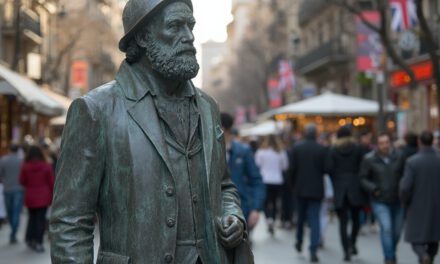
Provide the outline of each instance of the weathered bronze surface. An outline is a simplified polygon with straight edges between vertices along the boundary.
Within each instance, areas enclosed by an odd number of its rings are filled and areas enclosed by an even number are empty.
[[[83,97],[74,101],[69,111],[63,138],[61,155],[58,164],[54,199],[50,225],[52,263],[93,263],[93,243],[94,219],[97,214],[100,231],[100,249],[98,255],[98,264],[130,264],[161,263],[203,264],[252,263],[252,255],[243,241],[245,234],[245,221],[241,211],[237,191],[227,170],[223,133],[220,127],[219,110],[213,99],[194,86],[190,80],[197,75],[199,68],[195,55],[193,29],[195,21],[190,0],[129,0],[124,11],[123,23],[126,33],[120,43],[120,48],[127,56],[114,81],[95,89]]]

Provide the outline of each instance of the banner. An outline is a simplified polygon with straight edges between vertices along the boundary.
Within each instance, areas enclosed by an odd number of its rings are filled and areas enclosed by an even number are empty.
[[[380,67],[382,59],[383,51],[383,47],[379,35],[371,29],[366,26],[362,21],[361,17],[356,17],[357,41],[357,69],[359,72],[374,71]],[[379,25],[380,21],[380,14],[377,12],[371,11],[367,11],[362,13],[362,17],[374,25]]]
[[[280,90],[285,92],[289,92],[293,90],[295,87],[295,77],[292,65],[290,61],[288,60],[281,60],[279,63],[279,82]]]
[[[281,106],[282,104],[282,94],[280,89],[279,80],[277,79],[270,79],[268,82],[267,86],[268,86],[269,99],[270,107],[273,108],[277,108]]]
[[[71,86],[75,88],[89,89],[88,88],[88,62],[84,61],[77,60],[72,63],[71,70]]]

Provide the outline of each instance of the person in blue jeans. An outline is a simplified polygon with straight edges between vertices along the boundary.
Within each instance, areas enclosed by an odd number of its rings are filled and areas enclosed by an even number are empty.
[[[4,186],[4,190],[5,202],[8,219],[8,221],[11,226],[10,243],[13,244],[17,243],[16,235],[18,230],[20,219],[20,215],[22,210],[23,204],[23,189],[19,182],[19,177],[21,168],[22,160],[18,151],[19,147],[13,143],[10,148],[10,153],[2,158],[0,161],[0,180]]]
[[[384,257],[386,264],[395,264],[397,247],[402,231],[404,219],[404,210],[401,205],[399,198],[399,183],[403,173],[403,165],[404,161],[401,155],[391,147],[391,137],[387,134],[383,133],[378,136],[377,143],[377,149],[365,155],[361,165],[360,174],[362,187],[371,195],[373,210],[380,227],[380,234]]]
[[[232,180],[236,186],[241,200],[241,205],[245,218],[246,218],[249,231],[253,229],[257,224],[259,220],[259,216],[264,207],[266,192],[266,188],[262,180],[262,177],[258,168],[255,163],[253,152],[249,146],[241,143],[237,140],[233,128],[234,120],[232,116],[226,113],[221,113],[221,121],[225,136],[227,160]]]

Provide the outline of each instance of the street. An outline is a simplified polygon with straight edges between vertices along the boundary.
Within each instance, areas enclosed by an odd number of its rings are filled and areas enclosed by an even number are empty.
[[[266,232],[264,220],[263,218],[253,234],[255,262],[258,264],[304,264],[309,263],[307,251],[305,249],[303,254],[299,255],[293,250],[294,238],[294,232],[277,229],[273,238]],[[24,221],[20,229],[19,244],[12,246],[8,244],[8,239],[9,227],[4,225],[0,232],[0,264],[49,264],[50,260],[47,241],[46,244],[46,252],[43,254],[38,254],[31,251],[26,247],[23,241],[25,226]],[[382,263],[382,255],[378,235],[367,233],[369,234],[360,236],[358,247],[360,255],[353,259],[352,263],[365,264],[378,264]],[[320,263],[329,264],[339,264],[343,263],[337,231],[337,221],[336,218],[327,230],[325,249],[319,252]],[[407,243],[400,243],[399,254],[399,264],[416,264],[417,261],[411,249]],[[440,264],[440,260],[438,258],[435,264]],[[303,248],[306,249],[307,245],[306,243]],[[96,252],[97,246],[94,247]],[[98,242],[97,238],[94,242]]]

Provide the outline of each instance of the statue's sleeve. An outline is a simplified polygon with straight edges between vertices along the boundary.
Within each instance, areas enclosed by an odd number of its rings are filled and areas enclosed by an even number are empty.
[[[96,105],[90,98],[85,97],[75,100],[68,111],[67,120],[63,135],[60,158],[57,165],[52,212],[50,219],[51,257],[53,264],[66,263],[93,264],[93,241],[94,223],[100,184],[104,168],[104,136],[105,130],[102,126]]]

